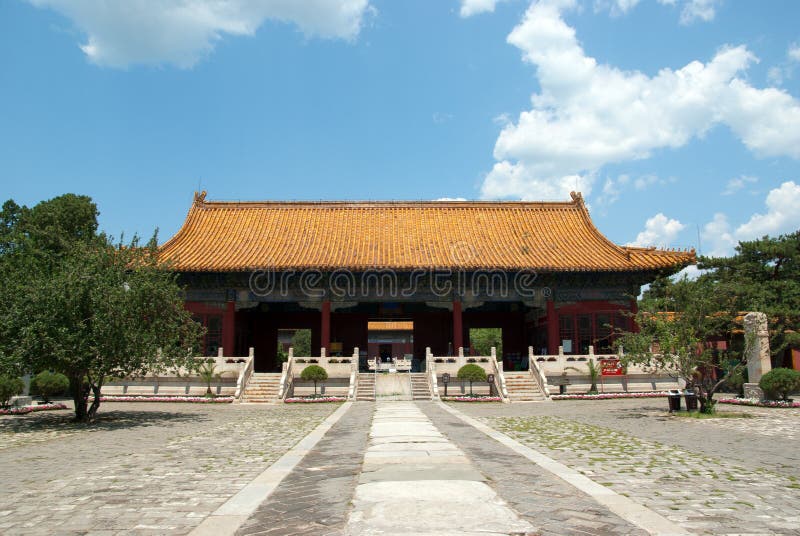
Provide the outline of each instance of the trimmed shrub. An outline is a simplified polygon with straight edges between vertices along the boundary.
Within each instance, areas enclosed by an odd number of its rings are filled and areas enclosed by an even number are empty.
[[[473,393],[472,386],[473,382],[485,382],[487,379],[487,375],[483,368],[475,364],[468,364],[461,367],[458,371],[457,376],[460,380],[469,382],[470,386],[470,397]]]
[[[24,383],[22,379],[15,377],[0,375],[0,407],[7,407],[11,398],[21,394],[24,390]]]
[[[763,375],[759,383],[759,387],[764,391],[768,398],[773,399],[779,396],[782,400],[786,401],[791,393],[800,390],[800,371],[784,368],[775,368]]]
[[[31,394],[41,397],[44,403],[50,403],[51,397],[64,395],[69,390],[69,380],[65,375],[48,371],[42,371],[32,378],[31,383]]]
[[[301,373],[301,379],[305,381],[314,381],[314,394],[316,397],[317,391],[317,382],[324,381],[328,379],[328,375],[324,368],[317,365],[310,365],[304,369]]]

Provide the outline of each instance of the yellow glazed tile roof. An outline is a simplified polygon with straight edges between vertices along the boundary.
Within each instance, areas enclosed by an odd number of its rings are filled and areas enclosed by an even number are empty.
[[[482,269],[560,271],[637,271],[680,268],[696,261],[694,251],[671,251],[617,246],[604,237],[593,225],[580,194],[573,194],[571,202],[234,202],[206,201],[203,193],[197,194],[183,226],[160,250],[161,259],[173,261],[175,270],[187,272],[237,272],[260,268],[281,270],[310,268],[319,270],[388,268],[400,270],[423,269]]]

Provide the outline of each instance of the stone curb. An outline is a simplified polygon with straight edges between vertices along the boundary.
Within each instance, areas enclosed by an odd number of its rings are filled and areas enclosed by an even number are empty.
[[[440,407],[497,441],[503,444],[584,493],[620,517],[653,535],[664,536],[689,536],[693,534],[652,510],[595,482],[577,471],[562,464],[494,429],[464,414],[442,402],[436,402]]]
[[[330,429],[352,406],[352,402],[346,402],[280,458],[271,465],[242,489],[207,517],[188,534],[192,536],[232,536],[268,496],[277,488],[280,483],[314,447]]]

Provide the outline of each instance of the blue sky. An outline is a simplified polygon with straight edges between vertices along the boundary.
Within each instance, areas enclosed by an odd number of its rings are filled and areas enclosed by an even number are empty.
[[[796,1],[670,0],[497,0],[328,0],[211,4],[198,1],[134,0],[106,4],[85,0],[11,0],[0,3],[0,195],[28,205],[69,191],[89,195],[99,204],[101,228],[114,235],[149,234],[158,226],[162,242],[179,229],[196,189],[208,189],[210,199],[569,199],[569,190],[583,190],[598,228],[617,243],[702,248],[702,253],[727,254],[737,240],[793,231],[800,226],[800,4]]]

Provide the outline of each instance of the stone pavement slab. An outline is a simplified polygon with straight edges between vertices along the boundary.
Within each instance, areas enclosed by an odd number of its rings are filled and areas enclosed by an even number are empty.
[[[312,407],[235,405],[205,405],[154,403],[110,403],[101,405],[99,422],[89,427],[72,423],[69,410],[0,418],[0,533],[4,535],[79,535],[107,531],[119,534],[186,534],[305,436],[339,405],[325,404]]]
[[[520,534],[530,533],[534,529],[503,502],[458,447],[447,441],[433,423],[411,402],[377,403],[370,439],[397,438],[392,442],[370,443],[365,454],[364,463],[345,534],[357,535]]]
[[[312,535],[341,534],[361,469],[363,453],[366,445],[374,404],[357,402],[350,409],[326,434],[237,531],[236,535]]]
[[[557,402],[553,411],[558,417],[529,413],[540,412],[541,408],[510,408],[504,411],[470,408],[463,409],[473,414],[495,414],[483,419],[487,424],[500,431],[655,511],[697,534],[774,534],[800,535],[800,484],[791,471],[783,471],[774,458],[759,463],[758,450],[752,452],[753,459],[746,465],[739,463],[748,456],[747,444],[733,448],[729,438],[743,432],[753,444],[776,442],[772,436],[742,431],[752,419],[728,419],[694,420],[656,414],[636,418],[636,428],[619,424],[612,411],[591,411],[598,423],[617,423],[614,427],[587,423],[587,405],[558,408],[563,402]],[[620,408],[642,410],[641,401],[616,401],[608,408]],[[663,442],[650,439],[661,435],[665,419],[672,436]],[[780,411],[771,416],[760,416],[759,419],[792,419],[791,414]],[[796,450],[796,444],[788,442],[782,448]],[[781,459],[778,448],[769,447]],[[696,443],[686,442],[691,437]]]
[[[470,458],[501,498],[507,502],[520,516],[536,528],[536,533],[543,536],[612,535],[643,535],[647,533],[603,507],[594,500],[505,446],[490,439],[481,432],[444,410],[433,402],[418,402],[419,406],[438,428]]]

